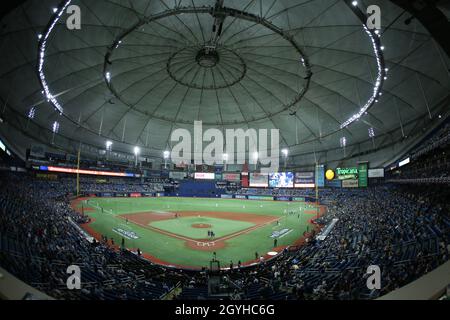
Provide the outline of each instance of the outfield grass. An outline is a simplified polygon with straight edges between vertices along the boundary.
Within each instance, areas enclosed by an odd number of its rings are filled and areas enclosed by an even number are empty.
[[[84,201],[77,206],[92,209],[85,212],[95,221],[89,226],[99,233],[114,239],[116,243],[120,243],[122,237],[114,232],[113,228],[121,227],[127,230],[135,232],[140,238],[135,240],[126,240],[126,247],[134,249],[139,248],[144,252],[159,259],[171,264],[189,267],[197,267],[208,266],[212,256],[212,252],[199,251],[187,247],[185,241],[169,236],[130,222],[126,224],[124,218],[120,215],[146,212],[169,213],[188,211],[193,212],[231,212],[279,217],[280,225],[272,223],[252,231],[226,241],[226,247],[217,251],[217,257],[224,267],[233,261],[235,265],[239,261],[243,262],[254,260],[256,251],[262,255],[273,250],[274,241],[271,237],[272,232],[284,229],[290,229],[289,233],[278,240],[278,246],[287,246],[292,244],[302,236],[307,227],[311,228],[309,221],[315,216],[304,212],[314,210],[314,207],[304,203],[296,202],[267,201],[224,199],[168,198],[93,198],[88,202]],[[162,226],[165,230],[196,239],[206,238],[202,235],[197,238],[195,232],[207,234],[207,230],[188,228],[193,220],[183,217],[178,222],[174,219],[168,221],[154,222],[150,225]],[[218,236],[220,231],[226,234],[244,227],[243,221],[212,221],[212,225],[219,226],[213,229]],[[188,226],[180,227],[173,223],[184,223]],[[218,231],[223,226],[223,230]]]

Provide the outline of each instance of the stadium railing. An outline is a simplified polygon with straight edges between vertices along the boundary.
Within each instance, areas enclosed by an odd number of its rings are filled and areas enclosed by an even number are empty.
[[[41,292],[21,281],[9,273],[5,269],[0,268],[0,300],[54,300],[53,298]]]
[[[378,300],[436,300],[442,297],[445,293],[450,283],[450,261],[447,261],[446,263],[415,281],[401,288],[391,292],[379,298]]]

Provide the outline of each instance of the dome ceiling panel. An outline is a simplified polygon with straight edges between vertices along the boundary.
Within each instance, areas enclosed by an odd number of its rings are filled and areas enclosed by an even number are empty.
[[[14,103],[11,107],[19,114],[26,115],[33,104],[41,111],[34,121],[43,128],[50,128],[56,116],[67,135],[75,140],[84,137],[94,144],[106,139],[123,140],[124,144],[138,145],[149,150],[166,148],[172,129],[180,127],[192,128],[193,121],[202,120],[206,127],[281,128],[282,143],[298,154],[331,150],[339,147],[339,139],[345,135],[350,143],[367,145],[368,129],[371,125],[381,134],[400,130],[401,124],[428,116],[427,102],[432,115],[436,105],[450,93],[450,79],[443,65],[449,61],[440,51],[425,29],[416,20],[406,26],[401,19],[392,23],[402,10],[387,1],[372,1],[383,6],[383,28],[390,26],[381,37],[389,75],[383,86],[383,96],[358,123],[340,131],[340,126],[366,102],[373,91],[377,68],[371,41],[355,14],[341,1],[296,1],[292,0],[262,1],[225,0],[224,5],[265,19],[287,33],[278,33],[254,21],[231,16],[225,19],[220,40],[209,49],[215,17],[201,10],[203,6],[214,6],[215,1],[199,0],[167,1],[122,0],[72,1],[82,8],[82,30],[69,31],[61,21],[56,25],[48,42],[45,60],[45,75],[52,92],[64,108],[64,116],[59,116],[41,94],[42,89],[37,78],[38,37],[50,20],[55,1],[44,0],[39,2],[28,1],[4,20],[6,25],[1,36],[2,61],[0,65],[1,95]],[[174,9],[176,2],[180,5],[178,13],[134,27],[139,20]],[[299,49],[310,63],[312,75],[309,80]],[[182,7],[195,8],[192,12],[181,12]],[[110,80],[106,79],[105,70],[109,72]],[[289,42],[283,35],[292,35]],[[81,127],[75,130],[80,121]]]

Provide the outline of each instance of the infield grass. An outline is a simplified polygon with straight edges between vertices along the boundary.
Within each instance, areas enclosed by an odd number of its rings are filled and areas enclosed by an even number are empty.
[[[185,217],[173,220],[174,219],[152,222],[150,225],[156,228],[193,239],[208,239],[208,230],[214,231],[215,235],[215,238],[220,238],[255,226],[254,224],[248,222],[204,217],[198,216],[200,217]],[[208,225],[211,227],[203,228],[195,227],[195,225]]]

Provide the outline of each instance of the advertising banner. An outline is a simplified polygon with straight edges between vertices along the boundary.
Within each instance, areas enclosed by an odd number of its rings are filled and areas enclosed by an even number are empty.
[[[384,178],[385,174],[384,169],[382,168],[380,169],[369,169],[368,172],[368,177],[371,178]]]
[[[131,193],[130,196],[132,198],[138,198],[142,197],[142,194],[140,193]]]
[[[275,200],[280,201],[291,201],[291,198],[290,197],[278,196],[280,197],[276,197]]]
[[[238,173],[224,173],[223,176],[223,180],[231,182],[237,182],[241,181],[241,175]]]
[[[399,167],[405,166],[406,165],[410,163],[410,158],[408,158],[404,160],[399,162]]]
[[[39,158],[45,158],[46,148],[44,145],[33,145],[30,150],[30,156],[36,157]],[[0,148],[2,148],[3,150],[2,144],[0,140]],[[6,149],[5,147],[4,151]]]
[[[333,180],[327,180],[325,184],[327,186],[325,187],[336,188],[341,188],[342,186],[342,181],[337,179]]]
[[[151,178],[160,178],[161,176],[161,172],[159,171],[154,171],[144,170],[144,177]]]
[[[48,166],[40,166],[39,170],[44,171],[55,172],[72,174],[76,174],[78,173],[84,175],[110,176],[123,177],[134,177],[135,175],[131,173],[115,172],[100,171],[90,170],[85,170],[79,169],[58,167]]]
[[[58,180],[58,175],[54,174],[45,174],[37,173],[36,176],[36,178],[44,180],[51,180],[53,181]]]
[[[273,201],[274,199],[273,197],[267,196],[248,196],[248,199],[251,200],[269,200]]]
[[[312,172],[297,172],[295,175],[295,188],[314,188],[315,186],[315,173],[311,171]]]
[[[367,187],[368,185],[368,164],[367,162],[365,163],[360,163],[358,166],[358,179],[359,187]]]
[[[359,186],[359,181],[357,180],[343,180],[342,183],[342,187],[345,188],[358,188]]]
[[[195,179],[198,180],[214,180],[215,178],[215,173],[204,173],[196,172],[194,176]]]
[[[128,197],[128,194],[122,193],[116,193],[115,196],[118,197]]]
[[[250,176],[250,187],[268,187],[268,174],[258,173],[251,173]]]
[[[101,193],[100,196],[103,197],[111,197],[114,195],[111,193]]]
[[[358,168],[354,167],[352,168],[337,168],[336,171],[337,178],[341,180],[353,180],[358,179]]]
[[[317,185],[320,189],[321,188],[325,187],[325,167],[324,165],[320,165],[316,167],[316,171]]]
[[[152,193],[142,193],[142,196],[147,197],[152,197],[155,195]]]
[[[169,174],[169,178],[173,179],[174,180],[182,180],[186,178],[187,177],[187,173],[185,172],[175,172],[171,171]]]

